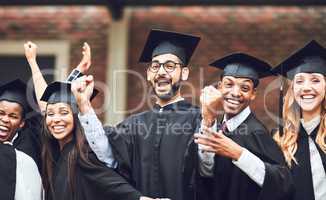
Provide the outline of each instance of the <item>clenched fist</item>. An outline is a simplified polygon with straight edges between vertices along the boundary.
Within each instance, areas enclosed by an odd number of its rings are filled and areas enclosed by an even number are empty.
[[[212,126],[214,122],[214,121],[217,117],[218,111],[222,108],[223,96],[220,90],[219,90],[212,86],[208,86],[203,89],[202,89],[200,98],[201,106],[201,111],[203,119],[204,125],[208,127]]]
[[[87,72],[91,65],[91,50],[89,44],[85,42],[82,48],[82,52],[83,56],[82,59],[76,68],[78,69],[76,70],[78,70],[84,74]]]
[[[29,41],[24,44],[25,54],[26,58],[28,62],[35,61],[36,61],[37,49],[37,45],[34,43],[30,41]]]
[[[87,113],[91,108],[90,99],[92,95],[94,88],[94,81],[93,76],[89,75],[90,76],[83,76],[73,81],[71,85],[71,90],[76,100],[81,113]]]

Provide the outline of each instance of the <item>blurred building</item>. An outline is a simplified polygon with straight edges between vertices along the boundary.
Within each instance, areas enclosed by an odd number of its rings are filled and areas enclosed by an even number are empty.
[[[167,29],[201,36],[202,40],[190,63],[191,73],[189,81],[184,85],[183,92],[187,99],[198,105],[200,90],[203,86],[216,82],[219,78],[220,73],[217,69],[209,68],[208,64],[217,58],[236,51],[243,51],[266,60],[273,65],[277,64],[294,50],[302,46],[311,39],[315,39],[326,46],[326,6],[212,6],[202,7],[198,6],[176,7],[161,6],[157,7],[128,7],[119,21],[112,19],[110,12],[105,6],[16,6],[14,7],[0,7],[0,79],[5,80],[16,76],[23,77],[27,80],[30,76],[29,68],[24,58],[23,43],[30,39],[39,45],[39,65],[46,69],[48,82],[57,79],[63,80],[72,68],[76,66],[81,58],[81,48],[84,41],[88,42],[92,49],[92,66],[89,73],[94,75],[97,82],[97,87],[106,89],[95,100],[94,105],[98,110],[103,121],[114,124],[130,114],[139,112],[151,106],[153,102],[147,100],[150,95],[149,88],[145,80],[140,77],[146,76],[146,65],[138,63],[138,58],[141,52],[148,33],[151,28]],[[271,113],[277,116],[278,106],[278,92],[279,80],[274,78],[268,78],[263,81],[258,90],[259,94],[252,107],[269,128],[275,127],[275,122]]]

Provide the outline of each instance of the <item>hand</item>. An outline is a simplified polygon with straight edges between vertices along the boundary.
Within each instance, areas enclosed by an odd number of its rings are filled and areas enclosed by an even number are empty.
[[[215,154],[230,158],[237,161],[240,157],[243,151],[242,147],[235,142],[234,141],[223,134],[222,131],[217,132],[213,131],[209,128],[203,127],[202,130],[205,134],[199,134],[197,133],[194,135],[195,139],[195,143],[200,144],[201,146],[201,150],[202,150],[215,153]]]
[[[218,112],[221,108],[222,106],[223,96],[220,90],[219,90],[212,86],[208,86],[203,89],[202,89],[200,98],[201,106],[201,111],[203,119],[204,125],[208,127],[210,127],[213,125],[214,121],[217,117]]]
[[[141,196],[139,200],[155,200],[155,199],[143,196]]]
[[[37,50],[37,46],[36,44],[31,42],[32,41],[29,41],[25,43],[24,46],[25,52],[25,56],[28,62],[35,61],[36,61]]]
[[[76,68],[79,71],[84,74],[88,71],[91,65],[91,50],[89,45],[87,44],[89,43],[84,42],[84,44],[82,48],[83,49],[82,52],[83,56],[82,59]]]
[[[90,101],[90,99],[94,89],[94,80],[92,75],[88,75],[90,76],[83,76],[75,80],[71,83],[71,90],[76,100],[81,113],[86,113],[91,109],[92,109]]]

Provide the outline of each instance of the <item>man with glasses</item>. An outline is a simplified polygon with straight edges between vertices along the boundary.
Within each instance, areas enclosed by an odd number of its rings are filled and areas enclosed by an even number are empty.
[[[167,198],[175,200],[190,200],[195,198],[196,157],[197,153],[196,146],[193,141],[193,136],[200,121],[200,110],[183,99],[180,90],[181,82],[187,80],[189,73],[188,63],[200,39],[199,37],[172,32],[157,30],[151,30],[139,61],[147,64],[147,80],[152,87],[156,98],[156,102],[152,109],[141,113],[132,115],[119,124],[116,128],[104,127],[113,151],[114,159],[112,159],[111,146],[103,139],[104,131],[95,129],[101,125],[92,109],[88,100],[92,85],[92,79],[78,80],[86,84],[73,83],[73,91],[78,103],[81,114],[80,118],[90,145],[100,160],[105,162],[107,166],[117,167],[121,174],[128,178],[143,195],[155,198]]]

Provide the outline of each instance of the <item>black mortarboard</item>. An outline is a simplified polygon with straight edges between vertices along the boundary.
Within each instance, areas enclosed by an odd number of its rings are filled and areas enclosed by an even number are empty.
[[[285,77],[292,80],[294,78],[295,74],[302,72],[313,73],[319,73],[325,75],[326,73],[326,51],[324,47],[314,40],[312,40],[303,47],[295,52],[290,56],[278,65],[273,69],[274,72],[280,74]]]
[[[17,103],[21,105],[25,115],[29,110],[30,108],[28,102],[26,95],[27,95],[27,87],[25,83],[19,79],[14,79],[16,80],[11,81],[0,86],[0,101],[4,100]]]
[[[139,62],[150,62],[154,56],[171,53],[175,55],[182,61],[184,65],[188,65],[190,59],[193,53],[199,42],[200,38],[196,36],[183,34],[179,33],[160,30],[151,30],[148,37],[146,42],[142,53],[140,57]]]
[[[233,53],[235,54],[228,55],[215,61],[209,65],[219,68],[223,70],[223,72],[222,76],[231,76],[241,78],[247,78],[251,79],[254,83],[255,88],[259,83],[259,79],[262,78],[272,75],[271,69],[272,69],[270,65],[267,63],[259,59],[244,53]]]
[[[77,103],[75,98],[71,91],[71,83],[69,82],[61,82],[57,81],[48,85],[42,96],[40,100],[43,101],[47,102],[49,104],[53,104],[62,102],[71,105],[72,107],[73,112],[77,112],[78,111],[77,107]],[[91,100],[97,95],[98,91],[95,88],[91,97]]]

